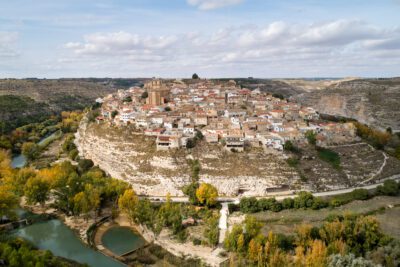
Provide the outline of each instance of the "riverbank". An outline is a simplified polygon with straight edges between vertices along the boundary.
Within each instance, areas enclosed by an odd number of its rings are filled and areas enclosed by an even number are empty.
[[[124,226],[134,227],[148,243],[153,243],[161,247],[176,257],[183,259],[199,259],[206,264],[210,266],[220,266],[220,264],[226,261],[227,257],[223,256],[220,254],[223,250],[221,246],[214,248],[209,247],[200,245],[194,245],[192,242],[188,241],[182,243],[177,241],[176,239],[171,238],[172,235],[170,230],[166,229],[162,230],[159,235],[156,235],[150,230],[146,227],[141,225],[132,225],[127,217],[122,215],[115,220],[119,225]]]
[[[30,205],[26,203],[25,197],[21,197],[20,206],[24,209],[29,211],[35,214],[39,215],[43,214],[50,215],[60,220],[76,234],[82,242],[88,245],[87,238],[87,232],[91,225],[95,223],[95,221],[92,217],[76,216],[68,216],[61,212],[55,209],[50,207],[52,200],[47,201],[43,206],[39,205]]]

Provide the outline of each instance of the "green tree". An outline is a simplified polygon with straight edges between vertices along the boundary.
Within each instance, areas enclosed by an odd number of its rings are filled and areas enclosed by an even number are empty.
[[[285,140],[284,146],[284,150],[292,152],[298,152],[298,148],[289,140],[287,140],[286,142]]]
[[[253,238],[257,236],[259,234],[262,227],[262,223],[256,220],[256,218],[252,216],[247,215],[244,222],[245,226],[245,232],[248,237]]]
[[[239,207],[240,205],[240,211],[244,213],[252,213],[257,212],[261,209],[259,209],[257,199],[254,197],[248,197],[250,198],[245,197],[241,199],[240,202]]]
[[[386,180],[383,185],[378,186],[377,189],[378,194],[385,195],[394,196],[398,195],[400,191],[400,187],[398,183],[396,181],[392,180]]]
[[[90,212],[94,211],[95,216],[96,214],[96,209],[99,207],[100,203],[100,193],[98,189],[94,187],[90,184],[86,184],[85,186],[85,190],[76,194],[73,199],[74,205],[74,212],[77,214],[82,214],[84,215],[86,219],[88,219]]]
[[[199,187],[199,183],[197,182],[193,182],[183,187],[183,189],[182,190],[184,194],[188,196],[189,198],[190,203],[194,205],[198,205],[199,204],[198,200],[196,196],[196,192]]]
[[[24,193],[27,199],[28,203],[34,204],[39,203],[43,205],[48,198],[49,197],[50,185],[46,180],[40,177],[36,176],[29,179],[26,184],[24,189]]]
[[[227,231],[226,234],[224,241],[224,247],[229,251],[235,252],[238,248],[238,242],[239,236],[243,234],[243,228],[241,225],[237,224],[233,225],[233,226],[231,231]]]
[[[73,197],[74,209],[74,213],[80,215],[78,214],[83,214],[87,215],[89,213],[90,209],[90,204],[88,199],[84,192],[79,192]]]
[[[219,217],[217,216],[212,216],[207,220],[206,224],[207,226],[204,232],[204,236],[207,240],[208,244],[213,247],[214,247],[218,244],[219,238],[219,227],[218,229]]]
[[[89,159],[80,159],[78,163],[78,166],[82,173],[87,171],[93,167],[94,165],[93,161]]]
[[[192,79],[199,79],[199,77],[195,72],[192,76]]]
[[[298,209],[300,208],[304,208],[304,209],[312,207],[314,199],[313,195],[309,192],[302,191],[300,192],[299,192],[297,197],[294,198],[294,208]]]
[[[32,142],[25,142],[27,143],[23,143],[22,148],[22,153],[28,160],[32,160],[38,157],[40,153],[40,147],[36,144]]]
[[[289,209],[293,208],[294,204],[294,200],[291,198],[286,198],[284,199],[283,199],[282,203],[283,209]]]

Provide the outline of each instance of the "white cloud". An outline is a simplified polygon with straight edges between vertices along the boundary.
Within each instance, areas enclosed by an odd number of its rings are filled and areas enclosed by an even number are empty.
[[[14,32],[0,32],[0,58],[3,57],[13,57],[18,56],[19,53],[17,51],[15,47],[16,42],[18,39],[18,33]]]
[[[108,66],[121,64],[126,68],[133,66],[142,70],[148,70],[150,76],[162,73],[180,73],[190,69],[200,68],[218,73],[228,71],[239,73],[245,71],[259,71],[263,69],[272,69],[286,74],[289,68],[294,71],[288,72],[296,75],[296,70],[301,73],[321,68],[329,71],[348,70],[348,75],[353,74],[351,70],[358,70],[362,68],[377,68],[381,59],[387,60],[388,52],[399,48],[400,34],[399,29],[388,29],[380,28],[355,20],[338,20],[330,22],[307,24],[290,24],[280,21],[263,26],[231,27],[207,34],[196,32],[183,33],[175,35],[153,36],[145,36],[126,32],[96,33],[84,36],[83,41],[64,44],[66,49],[73,52],[72,57],[88,60],[93,63],[107,61]],[[392,53],[394,61],[400,62],[400,53]]]
[[[84,36],[85,43],[75,42],[70,42],[65,44],[65,48],[73,49],[78,54],[92,54],[96,55],[101,54],[105,55],[126,54],[124,55],[140,52],[144,52],[153,50],[166,49],[177,40],[175,36],[159,36],[155,37],[149,36],[140,36],[136,34],[132,34],[121,31],[120,32],[110,33],[97,33]]]
[[[241,3],[245,1],[243,0],[187,0],[187,3],[190,5],[195,6],[199,9],[202,10],[210,10],[220,8],[227,6],[236,5]]]

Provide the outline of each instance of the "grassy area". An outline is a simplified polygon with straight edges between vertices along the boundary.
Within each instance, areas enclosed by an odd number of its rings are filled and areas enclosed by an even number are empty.
[[[325,148],[317,148],[319,158],[331,164],[334,168],[339,169],[340,167],[340,158],[339,154],[332,150]]]
[[[383,231],[384,232],[390,236],[400,239],[400,225],[398,221],[398,218],[400,218],[400,207],[398,206],[397,206],[390,209],[387,209],[380,213],[375,215],[380,223]]]
[[[322,225],[323,222],[328,216],[344,214],[349,212],[359,214],[378,214],[377,217],[384,232],[393,236],[400,238],[400,227],[393,218],[400,215],[400,197],[379,196],[365,201],[355,201],[337,208],[327,208],[319,210],[307,210],[299,209],[285,210],[278,212],[265,211],[252,214],[254,216],[259,220],[265,223],[263,231],[267,232],[271,230],[278,233],[293,233],[295,226],[302,223],[306,223],[318,226]],[[394,208],[389,208],[390,205]]]

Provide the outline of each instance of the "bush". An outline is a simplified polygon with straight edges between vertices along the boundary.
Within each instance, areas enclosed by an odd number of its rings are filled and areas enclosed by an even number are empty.
[[[76,149],[76,145],[74,143],[74,138],[75,138],[73,134],[68,134],[65,139],[64,144],[63,142],[62,148],[64,152],[69,152],[75,149]]]
[[[291,198],[285,198],[284,200],[283,198],[282,205],[283,209],[292,209],[294,205],[294,200]]]
[[[358,200],[366,200],[370,198],[370,196],[368,190],[364,189],[356,189],[352,191],[351,194],[353,198],[353,199]]]
[[[289,151],[294,153],[298,153],[299,151],[299,150],[290,140],[286,140],[288,141],[285,141],[284,146],[284,150]]]
[[[313,195],[309,192],[301,191],[303,192],[299,192],[298,196],[294,198],[294,208],[298,209],[301,208],[305,209],[308,208],[312,207],[314,199]]]
[[[365,189],[356,189],[351,192],[343,194],[338,195],[332,198],[329,203],[329,206],[333,207],[337,207],[348,203],[354,200],[365,200],[370,198],[371,196],[367,190]]]
[[[265,210],[272,210],[272,206],[276,203],[276,199],[274,198],[265,198],[258,200],[258,208],[260,211]]]
[[[282,204],[280,202],[276,202],[272,204],[270,208],[272,210],[270,211],[277,212],[278,212],[282,210]]]
[[[312,130],[308,130],[305,134],[306,137],[309,144],[314,145],[316,144],[316,132],[315,134]]]
[[[240,211],[244,213],[254,213],[260,211],[258,206],[258,202],[256,198],[255,197],[251,197],[247,198],[245,197],[241,199],[240,202],[239,207],[240,205]]]
[[[381,195],[395,196],[399,194],[400,189],[399,185],[396,181],[392,180],[388,180],[384,181],[384,184],[377,187],[377,193]]]
[[[81,172],[85,172],[92,168],[94,165],[93,161],[89,159],[80,159],[78,163],[78,166],[81,171]]]
[[[324,208],[329,206],[329,203],[322,199],[323,198],[317,197],[315,199],[314,197],[313,203],[311,207],[314,210],[316,210]]]

